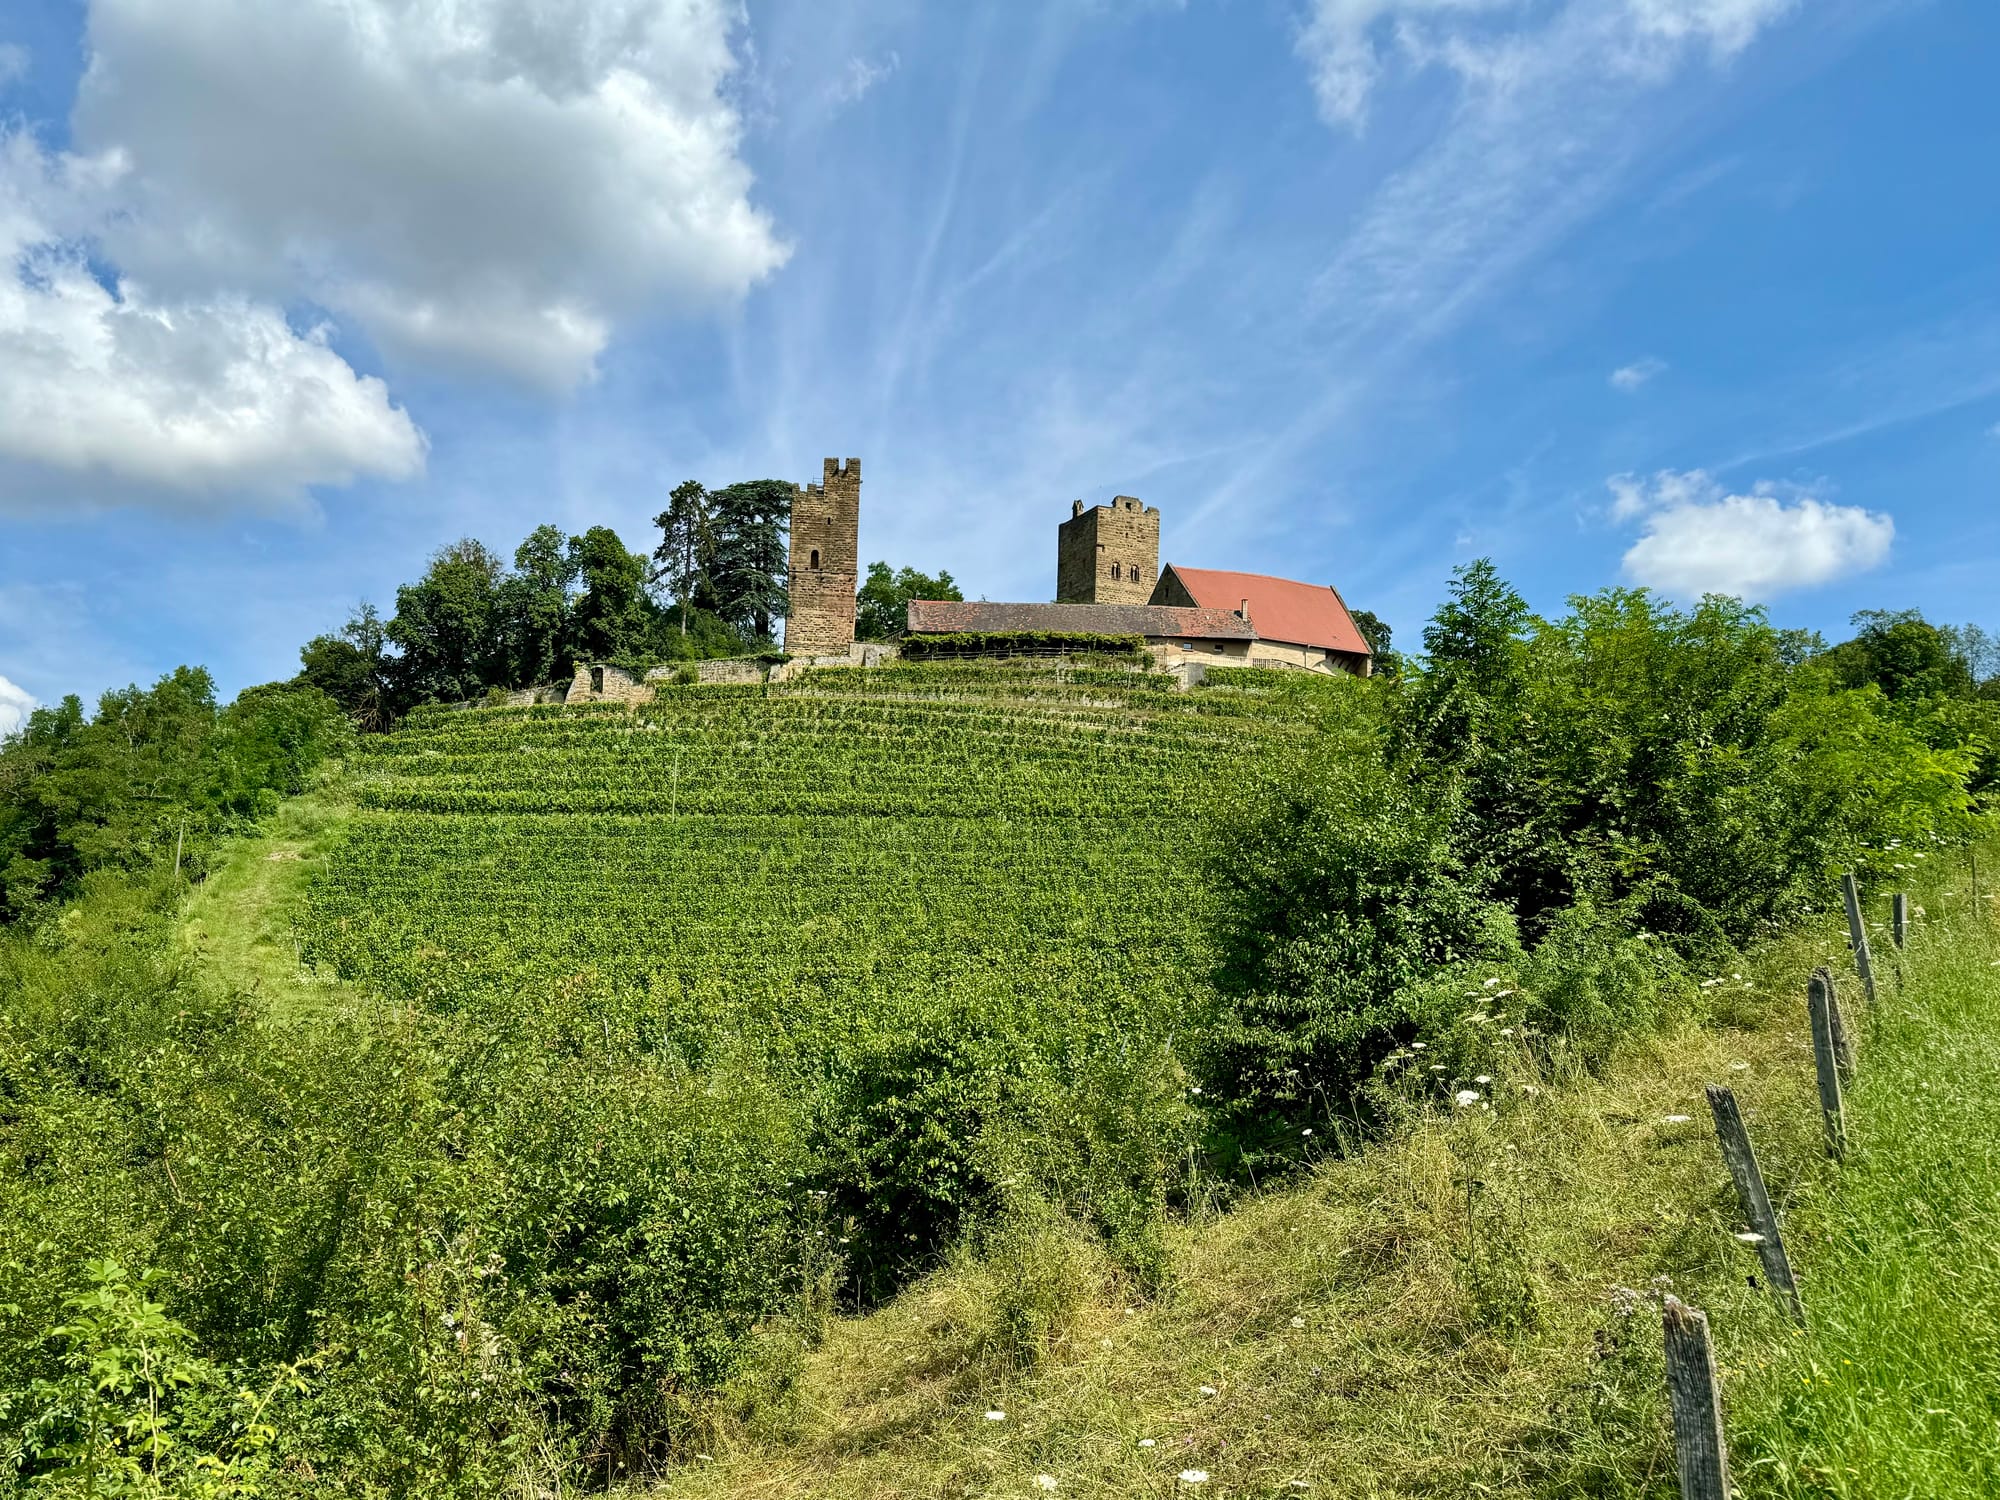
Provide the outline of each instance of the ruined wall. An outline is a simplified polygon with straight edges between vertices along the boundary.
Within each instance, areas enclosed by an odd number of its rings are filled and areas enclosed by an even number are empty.
[[[1110,505],[1085,508],[1077,501],[1070,519],[1059,526],[1057,602],[1147,604],[1158,581],[1160,513],[1157,507],[1146,507],[1136,498],[1118,495]]]
[[[849,458],[844,465],[829,457],[824,460],[823,484],[802,486],[795,491],[791,512],[788,585],[791,611],[786,623],[785,650],[793,657],[844,654],[855,640],[855,610],[858,581],[858,530],[860,475],[858,458]]]

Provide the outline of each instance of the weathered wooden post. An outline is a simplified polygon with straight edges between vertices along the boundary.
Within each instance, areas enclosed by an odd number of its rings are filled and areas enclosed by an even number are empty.
[[[1898,892],[1893,895],[1892,906],[1892,936],[1895,946],[1899,951],[1907,946],[1909,914],[1909,899],[1907,893]]]
[[[1833,1006],[1831,989],[1816,972],[1809,985],[1809,1008],[1819,1095],[1829,1155],[1836,1160],[1844,1159],[1847,1142],[1840,1074],[1833,1025]]]
[[[1681,1500],[1730,1500],[1730,1485],[1718,1381],[1707,1316],[1670,1295],[1664,1300],[1663,1321],[1667,1372]]]
[[[1711,1084],[1705,1089],[1716,1125],[1720,1148],[1736,1187],[1744,1215],[1755,1238],[1756,1247],[1770,1286],[1796,1320],[1804,1324],[1805,1314],[1780,1231],[1780,1227],[1731,1088]]]
[[[1850,931],[1850,942],[1858,972],[1864,986],[1871,1009],[1876,1001],[1876,989],[1872,966],[1872,955],[1866,931],[1856,878],[1851,871],[1842,876],[1843,894]]]
[[[1809,987],[1816,986],[1824,989],[1835,1058],[1843,1086],[1851,1084],[1856,1070],[1854,1039],[1847,1022],[1832,970],[1823,965],[1814,970],[1809,980]]]

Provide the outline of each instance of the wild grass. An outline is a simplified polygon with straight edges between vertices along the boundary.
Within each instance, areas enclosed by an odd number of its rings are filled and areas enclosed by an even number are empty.
[[[1601,1075],[1545,1076],[1522,1059],[1479,1089],[1489,1106],[1420,1115],[1388,1141],[1318,1162],[1304,1178],[1169,1230],[1166,1291],[1151,1300],[1109,1274],[1094,1295],[1046,1295],[1021,1248],[949,1267],[871,1316],[834,1322],[784,1398],[751,1410],[659,1486],[662,1496],[967,1497],[1203,1495],[1670,1497],[1675,1491],[1661,1363],[1658,1298],[1668,1290],[1707,1309],[1716,1327],[1742,1495],[1967,1496],[2000,1493],[2000,1238],[2000,974],[1990,921],[1944,893],[1949,874],[1917,894],[1930,913],[1873,1017],[1851,1106],[1858,1151],[1843,1169],[1825,1161],[1813,1088],[1803,981],[1818,962],[1852,976],[1839,927],[1828,922],[1709,976],[1706,1013],[1623,1050]],[[1714,1140],[1702,1088],[1711,1081],[1735,1087],[1785,1221],[1813,1325],[1798,1335],[1764,1292]],[[1051,1314],[1036,1359],[995,1360],[993,1329],[1008,1301]]]
[[[1885,982],[1847,1106],[1853,1151],[1843,1170],[1823,1175],[1794,1206],[1792,1224],[1808,1248],[1803,1263],[1810,1332],[1758,1364],[1737,1416],[1739,1484],[1753,1495],[1984,1497],[2000,1494],[2000,954],[1992,925],[1960,917],[1944,924],[1919,923],[1905,983]],[[1963,880],[1933,899],[1962,910],[1972,894]]]

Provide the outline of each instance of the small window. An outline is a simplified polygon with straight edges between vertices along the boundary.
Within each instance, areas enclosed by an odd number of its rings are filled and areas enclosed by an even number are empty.
[[[820,569],[820,553],[818,549],[811,549],[810,554],[810,561],[809,565],[811,569],[816,570]]]
[[[1182,651],[1192,652],[1194,647],[1192,642],[1183,642],[1181,646]]]
[[[601,694],[604,689],[604,669],[600,667],[592,667],[590,670],[591,692]]]
[[[1121,576],[1121,565],[1114,561],[1111,565],[1111,579],[1118,580]]]
[[[1226,650],[1225,644],[1217,643],[1214,647],[1214,651],[1218,654],[1225,654]]]

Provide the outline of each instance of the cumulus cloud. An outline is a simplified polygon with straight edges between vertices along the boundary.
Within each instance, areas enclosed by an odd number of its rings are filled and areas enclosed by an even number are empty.
[[[1666,362],[1655,357],[1647,357],[1615,369],[1609,376],[1609,384],[1621,392],[1632,393],[1648,383],[1668,368]]]
[[[453,0],[90,0],[88,64],[72,121],[79,150],[122,153],[131,166],[129,207],[106,237],[120,267],[174,294],[227,286],[277,298],[305,296],[356,321],[392,353],[443,365],[495,370],[554,389],[584,381],[621,318],[732,303],[788,255],[769,218],[750,202],[751,175],[737,154],[741,125],[723,89],[733,70],[737,0]]]
[[[1621,474],[1610,479],[1613,519],[1641,521],[1641,535],[1623,556],[1625,572],[1636,582],[1684,599],[1715,592],[1760,601],[1874,568],[1887,559],[1894,537],[1893,519],[1860,507],[1830,504],[1808,494],[1784,493],[1779,486],[1762,482],[1746,494],[1731,494],[1708,473],[1663,471],[1648,477]]]
[[[4,676],[0,674],[0,740],[12,735],[22,727],[36,703],[31,695]]]
[[[330,346],[324,326],[297,333],[276,306],[237,294],[162,300],[131,280],[106,284],[73,234],[116,193],[124,168],[119,158],[53,158],[19,132],[0,136],[0,502],[51,498],[51,481],[96,480],[184,496],[295,496],[307,485],[348,482],[363,473],[401,479],[422,471],[423,437],[378,379],[359,376]]]
[[[1442,65],[1468,83],[1496,92],[1519,88],[1545,70],[1541,54],[1569,32],[1585,28],[1601,38],[1595,61],[1604,74],[1654,75],[1690,46],[1704,46],[1716,58],[1726,58],[1744,49],[1764,27],[1794,8],[1798,0],[1572,0],[1554,7],[1525,0],[1313,0],[1295,47],[1308,67],[1322,118],[1331,124],[1357,129],[1365,123],[1373,93],[1392,62],[1414,69]]]

